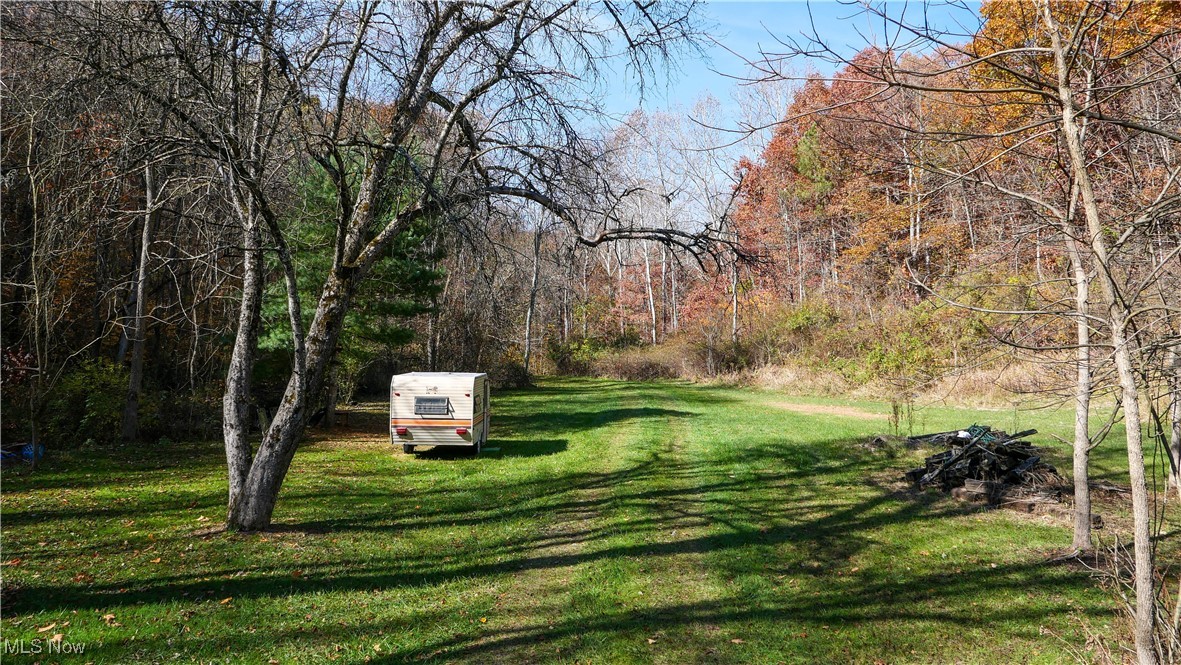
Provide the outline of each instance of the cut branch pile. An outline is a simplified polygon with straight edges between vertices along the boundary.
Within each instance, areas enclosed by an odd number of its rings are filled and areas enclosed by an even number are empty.
[[[921,488],[937,486],[944,491],[951,491],[956,488],[967,488],[963,493],[979,492],[992,503],[996,503],[1009,493],[1006,488],[1018,486],[1031,489],[1056,488],[1063,482],[1055,468],[1043,461],[1039,450],[1021,438],[1036,433],[1034,429],[1011,435],[986,425],[973,425],[967,429],[908,437],[911,443],[939,446],[947,446],[947,450],[927,457],[924,466],[907,471],[906,478]]]

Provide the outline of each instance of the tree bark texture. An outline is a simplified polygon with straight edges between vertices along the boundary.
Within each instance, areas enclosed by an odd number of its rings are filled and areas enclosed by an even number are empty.
[[[251,379],[255,358],[256,342],[260,326],[260,311],[263,288],[263,263],[261,233],[256,219],[247,219],[243,231],[243,279],[237,331],[228,369],[223,400],[223,434],[228,470],[228,522],[232,527],[252,462],[252,446],[249,438],[251,426]]]
[[[315,394],[322,385],[340,334],[356,285],[357,269],[346,269],[343,273],[334,271],[327,280],[307,336],[306,376],[302,383],[292,376],[269,428],[264,434],[255,456],[242,482],[242,491],[236,500],[231,500],[227,526],[235,530],[252,531],[269,527],[279,491],[308,420],[309,394]]]
[[[1090,357],[1090,325],[1088,321],[1089,278],[1082,250],[1077,242],[1070,239],[1068,252],[1072,269],[1075,289],[1076,329],[1078,347],[1076,351],[1075,421],[1073,444],[1072,466],[1074,487],[1074,522],[1072,547],[1077,550],[1089,550],[1093,547],[1092,534],[1092,512],[1089,488],[1089,461],[1091,445],[1089,429],[1090,403],[1092,392],[1092,383]]]
[[[1068,75],[1067,55],[1058,26],[1052,15],[1048,0],[1042,0],[1040,8],[1051,37],[1061,106],[1061,133],[1070,161],[1072,174],[1079,190],[1089,238],[1091,254],[1095,261],[1113,347],[1113,356],[1122,395],[1133,511],[1135,613],[1134,618],[1134,642],[1138,662],[1142,665],[1156,665],[1157,656],[1154,644],[1155,612],[1154,567],[1151,537],[1152,526],[1143,452],[1139,385],[1133,364],[1132,349],[1133,340],[1129,339],[1129,313],[1122,301],[1119,287],[1111,271],[1108,240],[1091,180],[1078,125],[1078,116]]]

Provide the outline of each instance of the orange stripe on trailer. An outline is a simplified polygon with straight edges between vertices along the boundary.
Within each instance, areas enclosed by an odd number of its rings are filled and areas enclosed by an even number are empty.
[[[469,426],[473,423],[468,419],[460,420],[429,419],[391,419],[391,426],[422,426],[429,427],[431,426],[444,427]]]
[[[485,416],[485,414],[481,413],[474,417],[472,421],[472,425],[478,424],[484,420]]]

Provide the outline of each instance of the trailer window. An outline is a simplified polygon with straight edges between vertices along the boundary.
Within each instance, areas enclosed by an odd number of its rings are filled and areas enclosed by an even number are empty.
[[[419,396],[415,398],[414,414],[419,415],[442,416],[448,415],[450,410],[448,397],[429,397]]]

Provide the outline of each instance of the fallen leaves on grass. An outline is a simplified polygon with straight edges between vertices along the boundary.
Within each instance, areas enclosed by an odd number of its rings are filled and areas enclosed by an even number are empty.
[[[43,627],[37,628],[37,632],[40,633],[46,632],[56,627],[57,623],[56,622],[50,624]]]
[[[233,597],[228,597],[223,599],[218,603],[221,605],[225,605],[230,603],[233,599]]]

